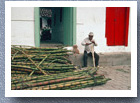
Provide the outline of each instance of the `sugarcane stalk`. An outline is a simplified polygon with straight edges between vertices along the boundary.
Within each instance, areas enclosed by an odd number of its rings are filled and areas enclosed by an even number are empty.
[[[19,47],[30,47],[30,48],[34,46],[24,45],[11,45],[12,48]]]
[[[58,77],[56,78],[60,77],[64,77],[76,75],[80,74],[85,75],[87,74],[88,70],[79,70],[77,71],[76,71],[64,73],[57,74],[47,75],[43,76],[45,75],[37,76],[27,77],[20,79],[16,80],[12,80],[12,83],[16,83],[20,82],[21,81],[22,82],[34,80],[38,78],[39,79],[46,78],[50,79],[48,78],[54,78]],[[17,82],[17,81],[18,81],[19,82]]]
[[[55,53],[59,53],[72,52],[69,50],[63,49],[59,49],[50,51],[42,50],[38,49],[40,50],[28,50],[24,48],[26,50],[25,53],[42,53],[49,54],[47,53],[51,54],[49,53],[53,54]],[[16,46],[15,48],[11,48],[13,49],[17,48]]]
[[[27,77],[23,79],[24,78],[12,80],[12,84],[15,84],[23,82],[29,82],[35,80],[37,81],[40,80],[38,81],[42,80],[43,81],[48,80],[52,80],[66,78],[72,76],[78,77],[82,76],[86,76],[86,75],[82,73],[83,74],[78,73],[80,74],[70,75],[71,74],[67,75],[60,75],[56,76],[55,74],[55,76],[51,76],[39,77],[40,76],[36,77],[29,77],[31,78]],[[63,74],[65,73],[60,73]]]
[[[69,64],[71,63],[67,60],[55,59],[53,60],[45,60],[45,62],[50,63],[58,63],[67,64],[65,63]],[[17,62],[22,62],[20,61],[25,62],[27,62],[31,60],[26,61],[28,60],[26,59],[16,59],[15,61],[15,59],[12,61]],[[38,62],[43,59],[34,59],[34,57],[32,61],[35,60],[33,64],[36,65],[34,63],[35,63],[35,62],[39,61]]]
[[[47,56],[48,55],[49,55],[47,59],[57,58],[58,59],[67,60],[69,59],[63,56],[59,56],[55,55],[57,56],[50,54],[52,55],[48,54],[47,55],[29,55],[27,56],[31,57],[35,59],[45,59],[43,58]],[[17,55],[16,54],[15,59],[23,59],[28,58],[26,56],[22,55]]]
[[[21,51],[23,54],[25,54],[25,55],[36,66],[36,68],[38,68],[44,75],[47,75],[47,73],[44,72],[40,67],[38,67],[30,57],[28,57],[28,55],[25,52],[19,49],[17,49],[17,50]],[[16,48],[15,48],[16,49]]]
[[[50,55],[54,56],[67,56],[69,54],[65,53],[57,53],[53,54]],[[37,53],[34,53],[30,54],[27,55],[31,56],[37,56],[35,55],[44,56],[48,55],[50,54],[45,54]],[[17,54],[16,57],[24,57],[24,55],[22,54]],[[12,57],[14,54],[11,54]]]
[[[73,80],[87,78],[93,78],[93,77],[92,77],[88,75],[76,75],[76,76],[62,77],[64,78],[60,77],[62,78],[57,78],[43,79],[39,79],[28,82],[25,83],[31,83],[29,84],[33,83],[31,84],[38,83],[42,82],[43,85],[43,82],[47,82],[48,80],[49,84],[56,83],[60,82],[59,83],[61,82]],[[104,78],[104,76],[100,75],[96,75],[94,78],[96,78],[96,79],[98,78],[102,79],[100,78]],[[52,81],[54,82],[51,82]],[[56,82],[55,83],[55,81],[56,81]],[[17,83],[17,85],[18,85],[18,84]]]
[[[66,76],[66,75],[59,77],[51,77],[41,78],[37,78],[33,80],[28,81],[30,80],[26,81],[27,80],[23,81],[18,81],[19,84],[23,82],[26,83],[24,82],[29,83],[36,83],[41,82],[54,80],[67,78],[72,77],[70,78],[74,77],[78,77],[76,78],[85,76],[89,77],[89,75],[79,74],[78,75]],[[101,76],[96,75],[95,78],[99,77]],[[14,83],[12,83],[12,84],[16,84]],[[17,82],[16,83],[18,85]]]
[[[22,68],[12,68],[12,72],[13,70],[18,71],[22,71],[28,73],[30,73],[35,69],[37,68],[32,69]],[[42,74],[42,72],[38,70],[36,70],[36,73],[41,74]]]
[[[85,89],[85,87],[94,86],[98,85],[105,84],[108,79],[100,79],[96,81],[98,82],[93,81],[95,80],[88,79],[90,80],[77,81],[70,83],[66,83],[65,85],[61,84],[60,86],[60,84],[56,86],[55,85],[48,87],[43,88],[43,90],[53,90],[53,89],[57,90],[55,89],[59,90],[57,89],[61,90],[65,90],[65,86],[66,87],[70,88],[70,90],[72,90],[79,89],[84,87]],[[77,87],[77,85],[80,85],[80,87]],[[71,88],[70,87],[70,86],[74,86]]]
[[[12,69],[11,74],[26,74],[28,73],[21,71],[23,72],[19,71],[13,71]]]
[[[88,81],[88,83],[81,84],[77,85],[72,85],[69,87],[65,87],[60,89],[63,90],[73,90],[85,88],[90,87],[96,86],[104,84],[109,80],[111,79],[106,78],[108,79],[101,79],[96,81],[96,82],[92,80]]]
[[[33,70],[39,70],[37,69],[29,66],[23,65],[11,65],[12,69],[19,68],[23,68]]]
[[[58,48],[52,48],[48,47],[50,48],[44,47],[35,47],[33,48],[28,48],[25,50],[48,50],[46,51],[58,50]]]
[[[36,50],[38,49],[49,50],[56,50],[61,48],[55,47],[36,47],[25,45],[13,45],[11,46],[12,48],[19,47],[23,47],[21,48],[25,47],[23,48],[31,50],[30,49]]]
[[[37,66],[39,67],[44,61],[48,56],[49,56],[51,55],[47,55]],[[36,71],[34,70],[28,75],[30,76]]]
[[[51,75],[54,74],[59,73],[72,72],[74,70],[70,69],[68,70],[47,70],[47,73],[48,71]],[[16,68],[12,69],[13,70],[18,71],[22,71],[27,73],[30,74],[33,70],[26,69],[18,68],[14,69]],[[35,70],[34,74],[37,75],[42,75],[42,72],[38,70]]]
[[[46,79],[48,78],[44,79],[35,80],[28,82],[29,81],[25,82],[25,81],[18,84],[14,84],[12,85],[12,89],[23,89],[24,88],[37,86],[40,85],[38,86],[45,85],[54,83],[58,83],[72,80],[80,79],[87,78],[85,79],[89,78],[93,78],[93,77],[89,76],[90,75],[84,76],[79,76],[81,75],[77,76],[71,76],[73,77],[69,76],[71,77],[61,78],[52,78],[48,80]],[[94,78],[98,79],[96,78],[104,78],[104,76],[98,75],[97,74]]]
[[[33,83],[35,82],[32,83],[32,82],[27,83],[29,82],[25,82],[20,84],[12,85],[12,89],[24,89],[25,88],[38,86],[45,85],[49,85],[47,84],[51,85],[49,84],[54,84],[63,82],[68,81],[80,79],[80,80],[84,78],[88,79],[92,79],[91,78],[90,76],[85,76],[81,77],[71,77],[59,79],[47,81],[41,82],[41,81],[37,83],[38,82]]]
[[[43,68],[42,66],[42,70],[48,71],[51,70],[63,70],[76,69],[72,66],[68,67],[56,67],[50,66],[52,67],[45,67]],[[38,70],[38,69],[34,67],[27,66],[23,65],[25,66],[21,65],[11,65],[12,69],[17,70],[14,68],[23,68],[33,70]]]
[[[71,67],[69,66],[74,67],[74,65],[72,64],[67,64],[53,63],[46,63],[45,61],[40,65],[44,66],[51,65],[49,66],[56,67]],[[33,65],[33,63],[27,62],[11,62],[12,65],[27,65],[25,66],[29,65]],[[38,65],[40,63],[35,63]]]
[[[86,75],[88,73],[89,74],[89,72],[88,71],[90,70],[78,70],[79,71],[68,72],[66,73],[54,74],[47,76],[47,78],[55,77],[53,78],[59,77],[63,77],[65,75],[66,76],[70,76],[80,74]],[[44,76],[32,77],[33,78],[27,77],[29,78],[25,77],[27,78],[21,78],[24,80],[22,81],[24,81],[32,79],[31,80],[38,78],[42,78],[41,79],[46,77],[46,75]],[[14,82],[16,80],[11,80]],[[20,81],[21,81],[23,80],[17,80]],[[94,72],[96,72],[95,70]]]
[[[14,60],[15,57],[19,51],[18,51],[12,56],[12,60]]]
[[[29,75],[30,76],[32,76],[35,71],[34,69]]]
[[[82,76],[84,77],[70,77],[59,79],[47,81],[35,83],[31,84],[31,82],[27,83],[20,84],[16,84],[16,86],[12,85],[12,89],[24,89],[25,88],[38,86],[51,84],[56,83],[58,83],[68,81],[79,79],[88,78],[87,76]]]
[[[100,84],[103,83],[109,79],[101,79],[97,80],[96,84],[93,79],[92,81],[92,78],[85,78],[87,79],[83,79],[72,81],[70,81],[62,83],[55,84],[44,86],[39,86],[38,89],[41,90],[57,90],[55,89],[60,90],[67,87],[81,85],[87,85],[85,84],[89,85],[90,84],[95,85],[99,85],[100,82]],[[32,88],[34,88],[33,86]]]
[[[28,76],[28,74],[11,74],[12,80],[14,76],[15,77],[17,77],[14,79],[20,79],[22,76],[22,78]]]

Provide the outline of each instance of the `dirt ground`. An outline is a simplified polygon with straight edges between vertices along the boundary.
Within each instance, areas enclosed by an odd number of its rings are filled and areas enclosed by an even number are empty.
[[[105,84],[98,86],[91,87],[80,89],[83,90],[131,90],[131,66],[129,65],[121,65],[119,66],[108,66],[100,67],[99,71],[98,69],[98,74],[103,74],[106,78],[110,78],[112,80],[110,80]]]

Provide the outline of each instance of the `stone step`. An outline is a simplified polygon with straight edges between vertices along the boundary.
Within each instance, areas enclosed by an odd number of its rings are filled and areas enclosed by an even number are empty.
[[[114,53],[99,53],[100,58],[99,63],[100,66],[110,66],[125,65],[131,65],[131,53],[125,52],[120,53],[116,53],[112,52]],[[73,64],[78,66],[81,67],[83,66],[83,54],[72,54],[74,55],[70,55],[69,57]],[[92,57],[88,57],[88,66],[93,66],[93,61]]]

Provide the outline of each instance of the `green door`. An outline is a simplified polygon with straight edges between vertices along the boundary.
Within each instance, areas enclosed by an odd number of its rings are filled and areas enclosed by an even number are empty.
[[[68,45],[71,46],[75,44],[76,42],[76,8],[72,7],[65,7],[63,11],[64,11],[63,18],[64,16],[63,28],[64,32],[63,36],[64,34],[64,42],[63,40],[64,45]]]

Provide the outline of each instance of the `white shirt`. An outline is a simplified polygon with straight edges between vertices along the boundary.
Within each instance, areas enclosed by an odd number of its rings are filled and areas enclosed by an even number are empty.
[[[95,41],[95,44],[92,43],[91,41],[94,41],[96,40],[92,40],[90,41],[89,38],[90,37],[88,37],[84,39],[81,44],[84,46],[85,46],[85,52],[86,50],[88,54],[89,53],[92,52],[92,47],[90,46],[93,46],[93,50],[94,52],[94,46],[97,46],[97,43]],[[85,44],[87,43],[91,43],[93,44],[87,45]]]

